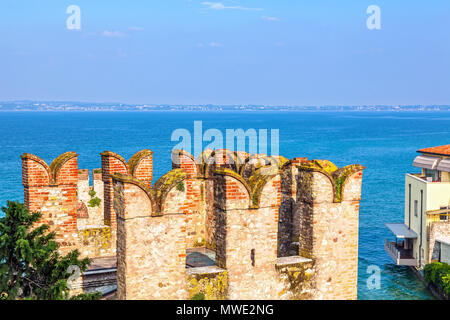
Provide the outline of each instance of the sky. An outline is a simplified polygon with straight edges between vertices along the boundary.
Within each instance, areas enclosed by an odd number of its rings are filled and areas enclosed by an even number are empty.
[[[242,0],[238,1],[170,0],[1,0],[0,5],[0,101],[21,100],[105,102],[148,104],[206,104],[319,105],[383,105],[450,104],[450,0],[417,1],[313,0]],[[72,14],[65,12],[71,4],[80,8],[80,29],[67,29],[67,21]],[[373,4],[380,8],[380,29],[369,29],[367,8]]]

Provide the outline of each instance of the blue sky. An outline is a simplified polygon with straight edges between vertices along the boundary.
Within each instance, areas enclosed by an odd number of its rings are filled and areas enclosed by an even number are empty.
[[[450,4],[448,0],[421,1],[309,0],[243,0],[237,1],[157,0],[70,0],[1,0],[0,5],[0,101],[17,99],[141,103],[201,104],[334,105],[395,104],[450,104]],[[81,30],[67,30],[66,21],[69,16],[66,12],[68,5],[78,5],[81,10]],[[369,30],[366,26],[368,5],[378,5],[381,10],[381,30]]]

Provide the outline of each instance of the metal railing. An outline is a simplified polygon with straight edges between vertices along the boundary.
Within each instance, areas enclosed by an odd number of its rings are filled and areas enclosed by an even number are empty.
[[[395,243],[391,242],[387,239],[385,239],[385,250],[389,251],[390,252],[399,260],[400,260],[401,254],[397,247],[396,247]]]

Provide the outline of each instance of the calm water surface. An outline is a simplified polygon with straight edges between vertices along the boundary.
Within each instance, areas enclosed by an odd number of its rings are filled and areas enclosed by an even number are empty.
[[[340,166],[356,163],[366,166],[363,181],[363,190],[360,209],[359,268],[358,299],[433,299],[418,279],[406,268],[394,266],[383,248],[384,238],[390,236],[388,230],[383,226],[385,222],[403,222],[404,174],[415,170],[411,165],[418,148],[448,144],[450,135],[450,113],[381,113],[357,112],[287,113],[196,113],[192,112],[142,113],[107,112],[91,113],[6,113],[0,114],[0,170],[3,176],[0,188],[0,204],[4,205],[8,199],[23,201],[20,154],[27,152],[38,155],[49,163],[58,155],[67,151],[76,151],[79,155],[79,167],[92,169],[101,167],[99,152],[110,150],[118,153],[127,159],[141,149],[148,148],[154,151],[154,162],[155,180],[171,168],[170,151],[177,143],[170,140],[173,129],[184,128],[193,132],[193,121],[203,120],[203,129],[216,128],[225,133],[225,129],[280,129],[280,154],[289,158],[303,156],[313,159],[328,159]],[[368,276],[367,269],[371,264],[381,267],[381,288],[369,290],[366,284]]]

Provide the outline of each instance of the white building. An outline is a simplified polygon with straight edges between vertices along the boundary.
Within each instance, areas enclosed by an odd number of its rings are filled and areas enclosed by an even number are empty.
[[[397,265],[413,266],[420,268],[433,261],[449,262],[450,250],[449,240],[450,234],[450,145],[438,146],[419,150],[420,155],[415,158],[413,166],[421,169],[421,172],[406,174],[405,185],[405,212],[404,223],[392,223],[386,224],[395,237],[395,241],[385,240],[385,249]]]

